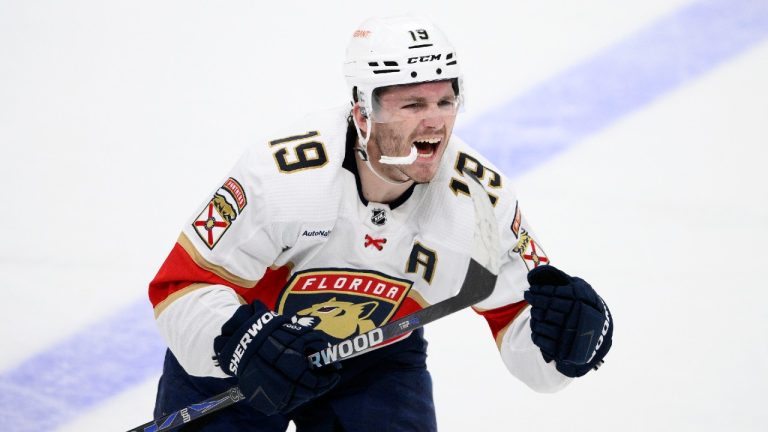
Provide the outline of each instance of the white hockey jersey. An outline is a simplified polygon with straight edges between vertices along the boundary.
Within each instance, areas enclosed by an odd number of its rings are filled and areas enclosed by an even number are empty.
[[[430,183],[413,185],[401,198],[389,204],[369,202],[361,194],[353,150],[355,131],[348,127],[348,108],[312,114],[291,128],[253,145],[186,224],[174,248],[152,283],[149,291],[160,331],[182,366],[192,376],[226,377],[213,361],[213,340],[238,306],[258,299],[281,314],[311,315],[320,319],[317,329],[336,339],[349,338],[457,294],[470,260],[474,212],[462,171],[466,168],[478,175],[492,200],[498,221],[502,251],[500,272],[494,294],[474,307],[488,321],[506,367],[516,376],[537,391],[557,391],[571,381],[545,362],[530,336],[528,305],[523,299],[528,269],[549,262],[522,215],[510,183],[492,164],[455,136],[450,139],[436,176]]]

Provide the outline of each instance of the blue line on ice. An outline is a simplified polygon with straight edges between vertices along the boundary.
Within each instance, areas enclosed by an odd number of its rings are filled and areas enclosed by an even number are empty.
[[[557,75],[471,122],[457,133],[481,151],[505,173],[514,177],[668,92],[744,51],[768,36],[768,3],[764,0],[711,0],[695,3],[657,21],[595,56]],[[49,430],[79,415],[84,411],[158,373],[161,367],[164,346],[155,329],[147,300],[141,300],[110,317],[89,327],[0,375],[0,414],[6,431],[29,431]]]
[[[113,315],[62,341],[43,352],[29,359],[19,366],[0,375],[0,417],[3,421],[5,431],[48,431],[80,414],[86,409],[121,392],[158,372],[161,366],[165,347],[159,336],[153,320],[151,307],[147,301],[139,301]]]
[[[728,1],[724,0],[712,0],[695,3],[658,20],[595,56],[560,73],[500,106],[492,109],[456,133],[480,151],[510,177],[516,177],[529,168],[540,164],[563,150],[719,64],[764,39],[768,33],[768,2],[761,0]]]

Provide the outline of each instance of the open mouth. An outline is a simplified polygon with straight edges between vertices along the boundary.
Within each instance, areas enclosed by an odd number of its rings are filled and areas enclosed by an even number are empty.
[[[441,138],[432,138],[430,139],[422,139],[413,141],[413,144],[416,148],[418,153],[418,157],[423,158],[429,158],[433,156],[435,152],[441,141]]]

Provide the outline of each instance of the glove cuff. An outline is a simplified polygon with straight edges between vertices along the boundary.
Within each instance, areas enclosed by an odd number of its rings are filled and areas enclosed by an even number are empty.
[[[562,271],[551,265],[541,265],[529,271],[527,275],[527,279],[530,285],[546,285],[561,286],[568,285],[571,279],[569,275]]]
[[[603,359],[609,351],[612,345],[613,324],[613,318],[605,302],[598,296],[599,301],[602,305],[604,309],[604,314],[605,320],[602,330],[599,335],[594,352],[590,356],[585,364],[577,364],[565,361],[556,362],[556,369],[565,375],[573,378],[583,376],[591,370],[599,368],[603,363]]]
[[[247,363],[263,342],[264,338],[257,337],[266,327],[271,328],[289,320],[268,309],[258,301],[253,304],[241,306],[230,319],[222,327],[222,333],[214,339],[214,350],[220,367],[225,374],[237,377],[240,366]]]

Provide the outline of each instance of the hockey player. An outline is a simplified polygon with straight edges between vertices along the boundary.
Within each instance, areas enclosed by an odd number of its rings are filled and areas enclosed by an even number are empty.
[[[318,369],[310,368],[305,355],[455,295],[468,264],[473,224],[473,210],[463,169],[471,171],[481,180],[494,206],[503,251],[499,276],[493,294],[473,308],[487,320],[508,371],[538,392],[554,392],[598,366],[610,348],[613,325],[607,306],[586,282],[552,267],[524,216],[508,180],[490,162],[451,133],[464,96],[457,54],[439,29],[421,18],[371,18],[354,31],[344,65],[352,106],[314,114],[252,146],[185,225],[173,249],[148,289],[160,331],[169,346],[157,395],[156,418],[239,385],[247,400],[188,425],[185,430],[228,431],[283,431],[292,419],[300,432],[346,430],[433,431],[436,427],[430,377],[425,365],[426,345],[421,328],[369,353]]]

